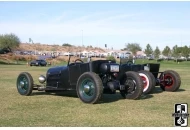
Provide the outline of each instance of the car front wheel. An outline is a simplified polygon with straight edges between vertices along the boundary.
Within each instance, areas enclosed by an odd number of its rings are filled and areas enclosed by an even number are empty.
[[[33,87],[33,79],[31,75],[27,72],[24,72],[20,73],[17,79],[17,89],[20,95],[23,95],[28,96],[32,93]]]
[[[82,102],[87,103],[94,104],[98,102],[102,95],[103,91],[103,85],[101,80],[99,76],[96,74],[92,72],[86,72],[82,74],[79,78],[77,82],[76,90],[77,92],[78,97],[80,98]]]

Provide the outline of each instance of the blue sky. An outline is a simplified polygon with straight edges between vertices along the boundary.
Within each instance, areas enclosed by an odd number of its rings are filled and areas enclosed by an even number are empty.
[[[22,42],[28,42],[30,37],[35,42],[46,44],[57,44],[61,45],[64,43],[69,43],[75,45],[91,45],[95,47],[100,47],[104,48],[104,45],[107,44],[108,48],[121,49],[125,47],[125,43],[139,43],[142,48],[144,49],[148,43],[153,47],[154,50],[157,45],[161,50],[167,45],[172,48],[175,45],[190,45],[190,2],[131,2],[127,1],[123,2],[63,2],[65,1],[60,2],[4,2],[0,1],[0,34],[9,33],[14,33],[19,36]],[[82,31],[83,33],[83,43],[82,40]]]

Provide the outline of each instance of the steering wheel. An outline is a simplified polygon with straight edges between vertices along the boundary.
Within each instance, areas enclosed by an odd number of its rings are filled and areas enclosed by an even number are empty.
[[[76,59],[75,62],[76,65],[77,61],[81,61],[79,62],[84,63],[81,59]]]
[[[130,60],[128,61],[127,62],[128,65],[132,65],[134,63]]]
[[[69,66],[70,66],[83,63],[83,61],[81,59],[77,59],[73,62],[75,63],[70,63]],[[76,62],[79,61],[81,62]]]

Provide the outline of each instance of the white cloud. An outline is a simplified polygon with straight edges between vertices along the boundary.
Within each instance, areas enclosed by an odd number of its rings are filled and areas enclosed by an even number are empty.
[[[83,31],[84,29],[84,35],[90,36],[93,35],[98,35],[96,36],[105,35],[110,35],[121,34],[118,32],[122,32],[122,30],[117,30],[117,28],[120,29],[120,27],[118,28],[116,24],[118,24],[113,22],[115,20],[121,19],[127,17],[134,16],[132,15],[125,15],[127,14],[121,15],[109,16],[110,14],[109,13],[111,12],[106,12],[102,13],[98,12],[100,13],[96,13],[84,16],[70,20],[67,20],[67,15],[69,14],[64,13],[58,16],[54,17],[50,17],[47,21],[47,23],[40,23],[42,22],[37,23],[29,22],[31,21],[25,22],[20,22],[22,21],[16,22],[12,22],[0,23],[1,30],[0,32],[3,33],[13,32],[21,35],[25,35],[27,33],[31,35],[43,35],[70,36],[79,36],[82,29]],[[94,17],[103,16],[107,14],[109,14],[107,17],[103,17],[102,19],[92,20],[90,20]],[[42,15],[43,16],[48,15],[46,14],[39,13],[38,16]]]
[[[186,35],[190,34],[190,32],[188,29],[184,30],[176,28],[163,28],[155,26],[148,27],[144,25],[141,21],[137,21],[133,23],[130,19],[142,15],[142,13],[136,14],[126,14],[115,12],[109,11],[103,12],[92,13],[88,15],[79,16],[73,19],[68,19],[68,16],[73,13],[64,12],[58,15],[53,17],[45,13],[39,13],[36,17],[46,18],[48,22],[44,22],[38,21],[40,22],[26,21],[17,21],[0,22],[0,33],[8,33],[12,32],[20,36],[21,40],[26,39],[30,37],[38,39],[41,37],[52,37],[52,39],[71,37],[81,36],[81,30],[83,30],[84,37],[87,36],[99,37],[102,36],[110,36],[110,38],[119,36],[126,37],[126,40],[131,41],[136,41],[144,44],[152,42],[159,45],[165,42],[171,42],[169,41],[164,41],[163,38],[168,36],[175,38],[180,36],[178,35]],[[41,38],[41,42],[45,41]],[[151,23],[153,22],[149,21]]]
[[[174,35],[190,33],[190,31],[186,30],[174,29],[161,29],[157,28],[153,29],[141,28],[135,28],[128,26],[117,23],[113,23],[110,21],[107,25],[105,21],[101,22],[98,21],[97,23],[95,22],[80,23],[76,22],[58,23],[60,24],[52,23],[4,23],[0,23],[0,29],[1,27],[0,33],[6,33],[13,32],[17,34],[23,35],[27,34],[34,35],[43,35],[43,36],[47,35],[47,36],[51,35],[62,36],[64,35],[65,37],[67,36],[71,37],[72,36],[80,36],[81,34],[81,30],[83,30],[85,36],[95,36],[114,35],[120,36],[131,35],[148,35],[150,36],[155,35],[159,36],[168,35]],[[103,25],[105,26],[100,26]]]

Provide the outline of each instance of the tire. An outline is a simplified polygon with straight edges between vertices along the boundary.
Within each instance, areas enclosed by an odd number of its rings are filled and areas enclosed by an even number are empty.
[[[140,76],[143,81],[144,86],[143,87],[143,94],[148,94],[152,93],[153,89],[154,90],[156,83],[155,77],[154,76],[151,72],[143,70],[142,70],[138,72]]]
[[[17,78],[17,89],[20,95],[28,96],[31,95],[33,88],[33,79],[31,75],[27,72],[22,72],[22,74],[21,72]]]
[[[92,72],[86,72],[82,74],[79,78],[77,82],[76,90],[77,92],[78,97],[80,98],[82,102],[87,103],[94,104],[98,102],[102,95],[103,91],[103,86],[102,82],[100,78],[96,73]]]
[[[124,85],[125,86],[125,90],[122,90],[120,91],[122,96],[123,97],[127,99],[139,99],[143,92],[143,87],[144,85],[142,80],[138,73],[133,71],[130,71],[126,72],[124,77],[122,78],[121,85]]]
[[[178,90],[180,87],[181,83],[181,79],[179,75],[176,71],[171,70],[168,70],[164,71],[162,75],[160,81],[161,79],[160,87],[162,90],[167,91],[173,92]],[[165,81],[166,79],[169,80],[171,81]]]

